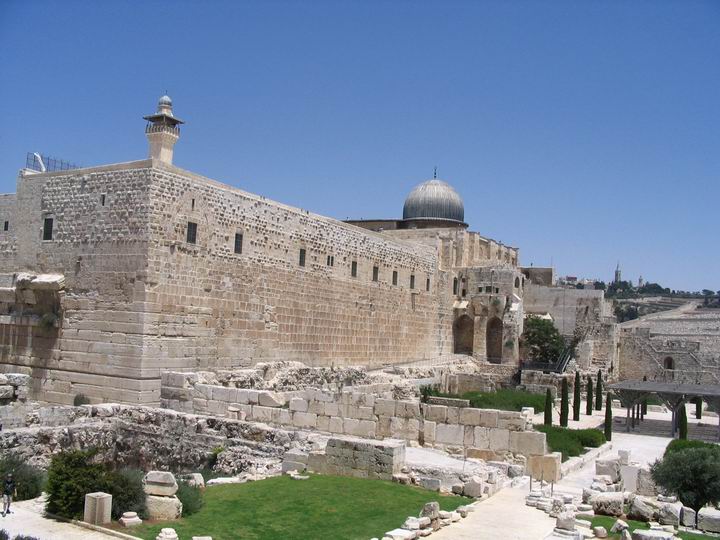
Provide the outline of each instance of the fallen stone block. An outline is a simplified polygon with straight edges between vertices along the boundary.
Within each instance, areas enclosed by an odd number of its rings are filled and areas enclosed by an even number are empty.
[[[178,498],[174,496],[170,497],[151,495],[147,495],[146,500],[147,512],[149,519],[154,520],[165,521],[179,519],[182,513],[182,504]]]
[[[387,532],[384,535],[392,540],[413,540],[417,538],[417,532],[405,529],[395,529]]]
[[[603,460],[596,460],[595,465],[596,471],[596,475],[608,475],[611,479],[612,483],[617,483],[620,479],[620,462],[618,458],[613,459]]]
[[[637,529],[632,532],[632,540],[674,540],[674,534],[666,531],[656,530],[647,530]]]
[[[606,531],[605,527],[599,526],[595,526],[592,530],[595,537],[600,538],[607,538],[608,534],[607,529]]]
[[[701,509],[698,513],[697,518],[698,523],[697,526],[700,530],[707,532],[720,532],[720,510],[706,507]]]
[[[170,497],[176,494],[178,487],[174,476],[172,473],[165,471],[150,471],[144,476],[143,485],[144,490],[147,495],[152,495]]]
[[[656,520],[659,514],[660,508],[659,504],[653,498],[636,495],[632,500],[627,515],[631,519],[648,522]]]
[[[619,516],[623,515],[624,497],[623,493],[599,493],[592,498],[593,511],[597,514],[612,516]]]
[[[696,523],[696,512],[691,508],[687,507],[683,507],[681,513],[681,524],[686,527],[695,527]]]
[[[427,477],[420,477],[418,480],[421,487],[428,490],[435,491],[439,491],[441,487],[441,483],[440,479],[433,478]]]
[[[675,527],[680,526],[680,519],[683,506],[682,503],[676,502],[665,502],[660,505],[658,516],[658,521],[664,525],[671,525]]]

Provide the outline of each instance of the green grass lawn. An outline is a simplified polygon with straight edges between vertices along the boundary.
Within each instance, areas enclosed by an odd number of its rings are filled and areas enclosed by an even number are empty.
[[[611,534],[610,530],[616,520],[616,518],[605,516],[596,516],[591,520],[592,526],[603,526],[608,532],[608,540],[621,540],[621,534]],[[707,540],[711,538],[717,538],[706,535],[695,533],[691,533],[680,531],[676,535],[683,540]],[[647,529],[649,528],[647,523],[631,520],[623,520],[628,523],[631,531],[639,528],[642,529]]]
[[[607,441],[602,431],[595,429],[581,429],[577,430],[555,426],[548,426],[540,424],[535,426],[535,430],[546,433],[548,447],[552,452],[562,452],[562,461],[566,461],[570,457],[578,456],[584,453],[586,447],[599,447]]]
[[[366,540],[373,537],[382,537],[385,532],[400,527],[408,516],[417,516],[425,502],[438,501],[442,510],[453,510],[472,501],[468,498],[442,495],[422,489],[385,481],[321,475],[311,475],[309,480],[300,481],[284,476],[249,483],[212,486],[205,489],[205,505],[199,512],[179,521],[148,524],[132,529],[132,534],[148,540],[154,540],[162,527],[173,527],[181,538],[204,535],[212,536],[213,540],[255,540],[315,540],[321,538],[334,538]]]
[[[521,390],[506,389],[502,389],[495,392],[468,392],[461,395],[448,394],[432,391],[431,395],[446,397],[466,399],[470,401],[470,405],[475,408],[496,409],[512,411],[519,411],[524,407],[533,407],[536,413],[544,411],[545,405],[545,395],[533,393]]]

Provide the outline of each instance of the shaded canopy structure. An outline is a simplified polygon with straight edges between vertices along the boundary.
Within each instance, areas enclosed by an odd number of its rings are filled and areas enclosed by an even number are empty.
[[[696,384],[650,381],[623,381],[609,385],[608,389],[618,396],[622,404],[627,410],[627,418],[626,431],[630,431],[631,410],[635,409],[645,399],[651,395],[655,395],[672,411],[671,436],[674,436],[678,428],[678,413],[688,400],[699,398],[706,402],[711,410],[720,411],[720,387],[713,384]],[[720,440],[720,418],[719,416],[718,433],[718,440]]]

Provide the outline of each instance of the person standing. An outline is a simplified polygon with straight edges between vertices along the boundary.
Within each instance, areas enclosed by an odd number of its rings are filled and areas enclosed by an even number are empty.
[[[16,496],[16,484],[13,477],[12,473],[8,473],[3,483],[2,488],[2,492],[3,506],[2,517],[4,517],[11,512],[10,507],[13,497]]]

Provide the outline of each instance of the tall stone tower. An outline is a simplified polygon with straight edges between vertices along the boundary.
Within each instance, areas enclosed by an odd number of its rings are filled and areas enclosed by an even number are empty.
[[[619,283],[622,279],[620,266],[618,261],[618,264],[617,264],[614,276],[614,283]]]
[[[145,130],[149,143],[149,157],[170,164],[172,164],[174,146],[179,138],[179,125],[185,123],[173,115],[171,97],[164,95],[159,99],[157,113],[143,117],[148,123]]]

